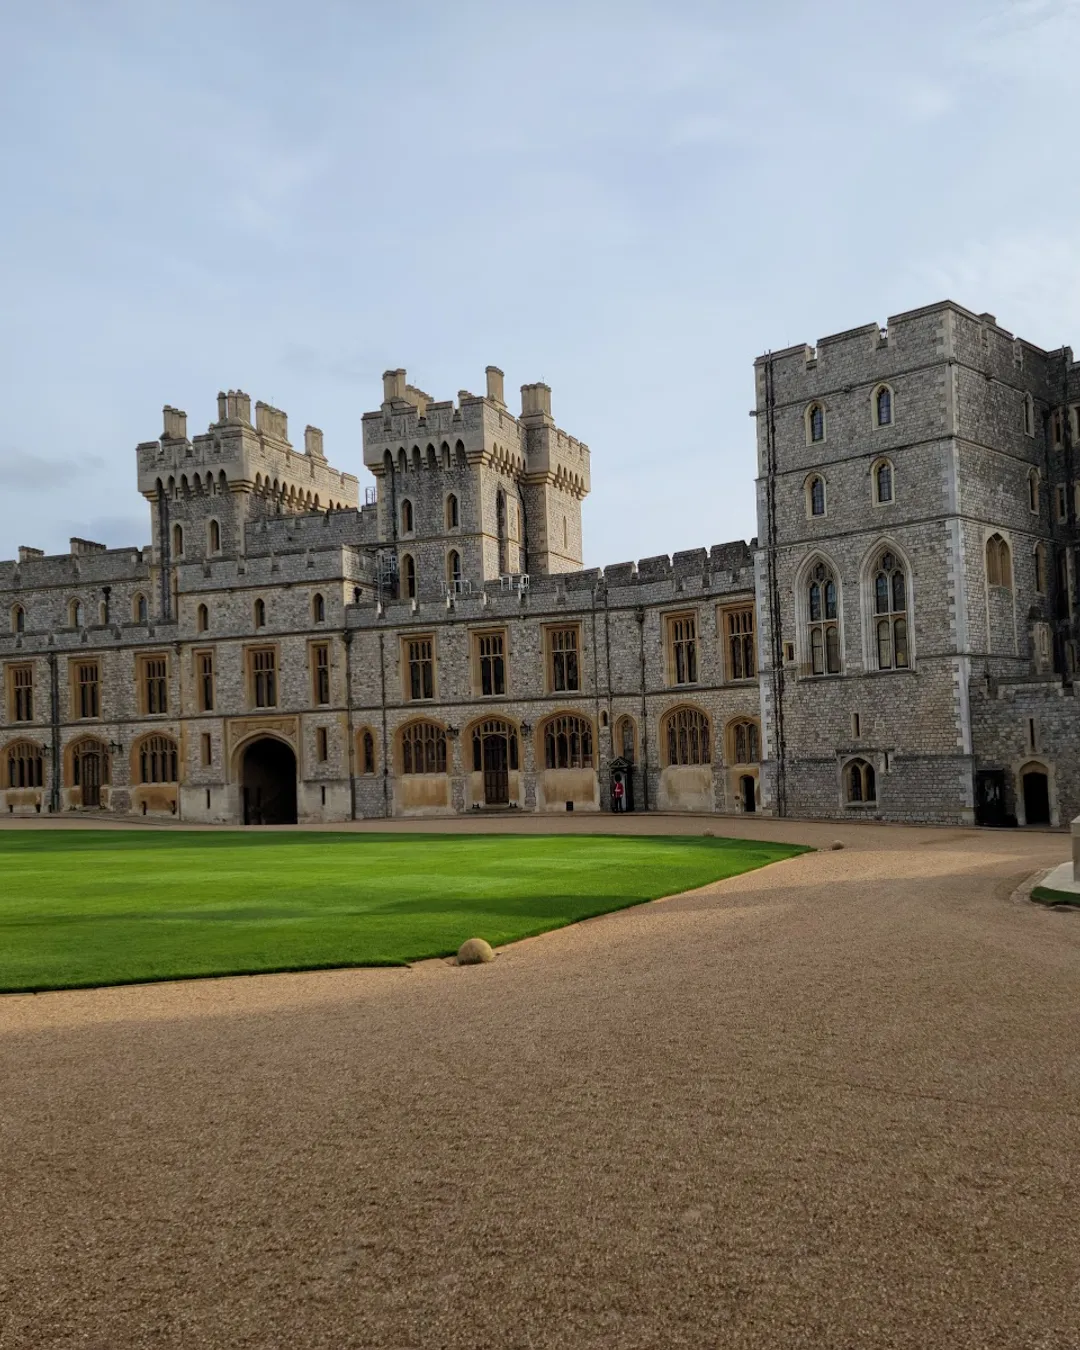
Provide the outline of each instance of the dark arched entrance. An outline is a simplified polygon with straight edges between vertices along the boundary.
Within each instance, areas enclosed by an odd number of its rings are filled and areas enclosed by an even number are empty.
[[[244,824],[297,824],[296,758],[291,748],[277,739],[263,738],[254,741],[244,749],[241,776]]]
[[[756,811],[756,781],[752,775],[743,775],[740,779],[740,791],[743,812],[752,813]]]
[[[1031,825],[1045,825],[1050,823],[1050,807],[1048,774],[1033,768],[1024,772],[1022,781],[1026,824]]]

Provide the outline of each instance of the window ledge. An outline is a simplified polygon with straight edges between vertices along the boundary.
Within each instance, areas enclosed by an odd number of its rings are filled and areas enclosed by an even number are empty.
[[[862,811],[877,811],[879,804],[875,801],[871,802],[845,802],[843,807],[847,810]]]

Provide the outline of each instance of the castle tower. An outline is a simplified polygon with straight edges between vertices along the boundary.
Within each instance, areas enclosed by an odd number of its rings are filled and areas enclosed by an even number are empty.
[[[163,410],[164,425],[160,439],[137,445],[138,489],[151,504],[154,552],[160,579],[162,616],[171,615],[170,578],[176,565],[245,553],[245,525],[264,516],[358,507],[358,488],[355,476],[338,472],[328,464],[323,450],[321,430],[306,427],[304,452],[297,451],[289,441],[286,413],[259,401],[252,424],[250,396],[239,390],[218,393],[218,418],[205,433],[188,439],[186,413],[167,405]]]
[[[588,447],[557,428],[550,414],[550,388],[541,384],[523,386],[521,416],[515,417],[505,405],[503,371],[489,365],[484,396],[460,390],[457,401],[438,402],[406,381],[405,369],[386,371],[382,409],[363,415],[364,459],[378,484],[378,536],[387,566],[384,576],[395,574],[400,595],[434,595],[466,583],[479,584],[506,574],[545,574],[579,569],[582,564],[581,502],[591,486]]]

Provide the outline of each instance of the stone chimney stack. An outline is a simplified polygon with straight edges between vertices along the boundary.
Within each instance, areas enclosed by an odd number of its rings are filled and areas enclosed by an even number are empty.
[[[325,457],[323,446],[323,433],[321,429],[308,425],[305,429],[305,453],[311,458],[324,461]]]
[[[163,409],[163,428],[162,439],[187,440],[186,413],[166,404]]]
[[[487,395],[488,399],[504,405],[504,372],[497,367],[490,365],[486,367],[487,389]]]
[[[239,390],[230,390],[227,394],[219,392],[218,399],[219,422],[231,421],[250,425],[251,405],[250,396]]]
[[[18,546],[18,559],[21,564],[35,558],[45,557],[44,550],[29,546]]]
[[[539,415],[551,418],[551,389],[544,382],[521,386],[522,408],[522,416]]]
[[[406,370],[402,369],[388,370],[383,373],[384,395],[384,402],[405,401],[406,379]]]
[[[256,404],[256,430],[264,435],[278,440],[287,442],[288,438],[287,427],[287,414],[283,411],[258,400]]]

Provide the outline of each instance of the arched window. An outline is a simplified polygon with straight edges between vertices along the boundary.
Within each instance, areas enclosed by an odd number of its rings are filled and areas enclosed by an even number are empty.
[[[593,738],[591,725],[586,719],[571,715],[561,715],[549,719],[543,726],[545,765],[546,769],[591,768],[593,764]]]
[[[893,419],[893,402],[891,389],[887,386],[881,386],[876,391],[874,401],[875,422],[876,426],[886,426],[891,424]]]
[[[1037,469],[1033,468],[1029,471],[1028,478],[1028,493],[1029,509],[1033,512],[1038,513],[1040,509],[1040,476]]]
[[[358,741],[360,772],[364,775],[372,775],[376,772],[375,763],[375,742],[373,732],[368,728],[363,728],[359,734]]]
[[[218,553],[221,549],[221,539],[219,522],[215,519],[210,519],[208,526],[208,537],[209,551],[212,553]]]
[[[417,590],[416,565],[411,555],[405,554],[402,559],[402,579],[405,598],[416,598]]]
[[[40,745],[26,741],[19,741],[10,745],[7,750],[8,772],[8,787],[12,789],[38,787],[43,786],[43,751]]]
[[[448,495],[446,503],[446,525],[448,529],[454,529],[459,527],[459,505],[457,495],[453,493]]]
[[[85,617],[83,603],[77,599],[72,599],[69,603],[69,627],[83,628]]]
[[[184,533],[182,525],[178,523],[173,526],[173,552],[175,557],[182,557],[184,552]]]
[[[148,606],[146,597],[143,593],[138,593],[133,597],[132,608],[132,617],[134,622],[141,624],[147,623],[148,619]]]
[[[667,713],[662,724],[662,743],[666,746],[667,765],[705,765],[711,763],[709,722],[707,716],[696,708],[682,707]]]
[[[1035,546],[1033,551],[1034,563],[1035,589],[1038,594],[1047,594],[1047,557],[1045,545],[1040,541]]]
[[[266,624],[266,606],[263,598],[257,598],[254,603],[254,624],[256,628],[263,628]]]
[[[460,553],[456,550],[451,550],[447,557],[447,580],[448,584],[451,588],[455,588],[462,578]]]
[[[876,776],[873,766],[863,759],[855,759],[846,764],[844,772],[845,794],[847,803],[876,803]]]
[[[401,512],[402,530],[404,534],[409,534],[413,533],[414,527],[414,514],[413,505],[410,500],[404,499],[401,505]]]
[[[617,720],[615,727],[615,754],[631,763],[635,762],[637,756],[636,741],[637,741],[635,720],[627,714]]]
[[[760,734],[757,722],[748,719],[734,722],[729,728],[729,751],[734,764],[749,764],[758,763],[760,759]]]
[[[836,674],[841,673],[841,662],[838,617],[838,592],[834,576],[824,563],[817,563],[807,585],[807,640],[809,649],[811,673],[815,675]]]
[[[199,633],[203,633],[207,631],[209,626],[209,614],[208,607],[205,603],[201,603],[197,609],[197,622],[196,626]]]
[[[905,569],[893,551],[887,550],[878,558],[873,579],[875,637],[877,668],[881,670],[909,668],[907,589]]]
[[[25,632],[25,611],[22,605],[16,604],[13,608],[11,614],[11,631],[16,634]]]
[[[568,548],[568,524],[567,519],[564,515],[562,522],[563,544],[564,550]]]
[[[1012,577],[1011,552],[1008,544],[1000,534],[994,533],[986,542],[986,568],[987,584],[992,587],[1001,587],[1008,590],[1012,590]]]
[[[888,459],[877,461],[873,470],[873,491],[875,504],[882,505],[892,504],[894,497],[894,472],[892,464]]]
[[[825,440],[825,418],[823,406],[819,403],[812,403],[805,413],[806,422],[807,438],[808,443],[817,443]]]
[[[1032,438],[1035,434],[1035,416],[1034,401],[1031,394],[1027,393],[1024,399],[1023,420],[1025,433]]]
[[[325,620],[325,603],[324,596],[320,593],[315,593],[312,598],[312,615],[314,623],[323,623]]]
[[[172,738],[164,736],[152,736],[143,740],[139,749],[139,766],[140,782],[144,784],[172,783],[177,781],[177,744]]]
[[[446,734],[443,728],[433,723],[425,722],[416,722],[408,725],[401,731],[402,774],[446,773]]]
[[[821,475],[813,475],[807,481],[806,487],[807,509],[807,514],[814,517],[821,517],[825,515],[826,509],[825,482]]]

